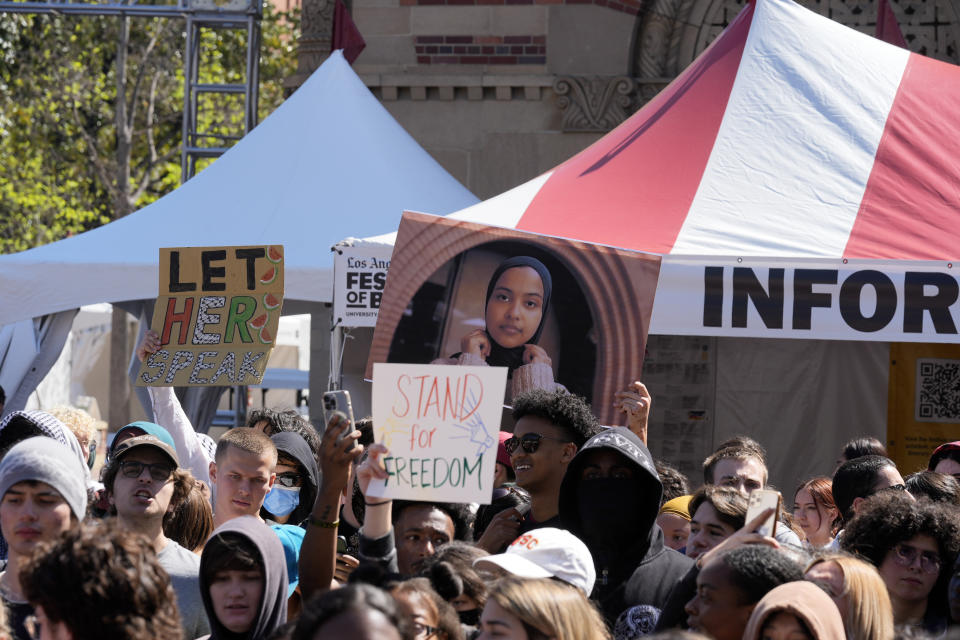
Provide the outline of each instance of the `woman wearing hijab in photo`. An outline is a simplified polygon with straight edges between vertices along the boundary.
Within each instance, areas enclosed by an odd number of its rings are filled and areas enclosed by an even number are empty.
[[[544,349],[537,344],[542,332],[552,293],[552,279],[549,271],[543,263],[529,256],[515,256],[502,261],[491,277],[486,291],[485,308],[485,328],[472,331],[461,338],[461,352],[450,357],[434,360],[433,364],[442,364],[503,366],[508,368],[507,401],[521,393],[534,389],[556,390],[563,387],[554,381],[553,362]]]

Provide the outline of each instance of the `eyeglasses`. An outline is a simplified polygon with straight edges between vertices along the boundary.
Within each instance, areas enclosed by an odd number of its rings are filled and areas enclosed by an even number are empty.
[[[155,481],[160,482],[164,482],[169,479],[175,469],[171,465],[164,463],[145,463],[137,461],[120,461],[120,470],[124,477],[131,478],[139,478],[145,468],[148,469],[151,478]]]
[[[414,637],[418,639],[425,639],[437,634],[441,631],[439,628],[415,622],[412,625],[414,633]]]
[[[278,474],[276,479],[279,484],[284,487],[291,488],[303,485],[302,477],[299,473],[293,472],[284,472],[279,474]]]
[[[517,449],[522,447],[523,451],[529,454],[535,453],[538,449],[542,439],[547,439],[565,443],[571,441],[566,439],[547,436],[535,433],[528,433],[519,438],[512,436],[504,441],[504,447],[508,455],[512,456]]]
[[[901,566],[906,567],[912,566],[919,556],[920,562],[920,567],[924,573],[931,574],[939,572],[941,565],[941,559],[937,553],[930,551],[923,551],[905,543],[900,543],[893,548],[895,562]]]

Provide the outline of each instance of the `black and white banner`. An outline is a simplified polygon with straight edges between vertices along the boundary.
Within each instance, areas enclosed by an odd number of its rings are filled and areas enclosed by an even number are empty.
[[[949,262],[806,259],[679,257],[663,256],[650,331],[655,334],[801,338],[911,342],[960,342],[960,268]]]
[[[393,247],[389,245],[378,245],[358,247],[337,245],[334,266],[334,322],[347,327],[372,327],[376,325],[382,296],[390,264]]]

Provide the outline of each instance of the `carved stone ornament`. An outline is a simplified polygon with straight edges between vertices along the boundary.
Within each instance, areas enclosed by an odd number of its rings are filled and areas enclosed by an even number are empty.
[[[334,0],[303,0],[301,19],[301,35],[298,42],[298,74],[310,74],[329,56],[332,37],[333,16],[335,4]]]
[[[625,120],[631,114],[636,88],[635,80],[626,76],[606,77],[598,76],[560,76],[553,82],[553,90],[558,97],[557,102],[562,114],[562,130],[566,132],[603,132],[611,130]]]

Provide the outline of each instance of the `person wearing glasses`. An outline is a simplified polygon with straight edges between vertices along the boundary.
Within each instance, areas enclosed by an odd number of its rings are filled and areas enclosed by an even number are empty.
[[[209,625],[200,594],[199,579],[200,558],[190,550],[184,548],[164,534],[163,527],[164,516],[175,509],[187,498],[195,483],[192,474],[180,468],[177,452],[168,442],[151,433],[127,438],[115,447],[103,471],[102,479],[110,504],[116,510],[117,523],[120,528],[141,534],[149,541],[157,555],[158,562],[170,576],[172,586],[177,597],[184,637],[196,638],[210,632]]]
[[[277,523],[302,526],[308,518],[317,495],[320,474],[316,459],[308,444],[299,434],[292,432],[279,432],[270,437],[278,451],[278,459],[275,467],[276,481],[270,491],[266,494],[261,512],[262,519]]]
[[[41,543],[51,542],[62,533],[78,526],[85,514],[88,498],[85,479],[85,469],[74,452],[52,438],[34,437],[23,441],[11,448],[0,464],[0,528],[9,546],[6,569],[0,575],[0,595],[7,610],[12,637],[16,640],[24,640],[30,637],[24,626],[25,619],[34,614],[34,608],[27,600],[21,581],[23,565]]]
[[[876,566],[890,596],[895,625],[916,626],[935,636],[943,632],[948,622],[947,589],[953,567],[960,550],[960,515],[950,506],[925,500],[914,500],[906,492],[886,491],[872,496],[847,525],[841,543],[844,550],[859,555]]]
[[[560,486],[567,468],[581,446],[600,429],[598,423],[585,400],[564,391],[547,391],[537,389],[514,398],[513,415],[516,422],[512,437],[504,442],[505,451],[509,454],[518,485],[530,494],[530,511],[523,517],[515,510],[508,510],[497,515],[488,527],[493,529],[502,518],[513,518],[517,525],[515,531],[503,531],[504,539],[488,541],[488,549],[500,549],[522,533],[539,527],[559,527],[559,510]]]
[[[899,491],[908,495],[904,481],[895,464],[891,459],[881,456],[867,455],[844,462],[836,471],[832,480],[831,489],[836,507],[839,511],[841,522],[839,531],[828,549],[833,551],[841,549],[841,541],[844,534],[843,528],[856,515],[868,498],[880,492]]]

